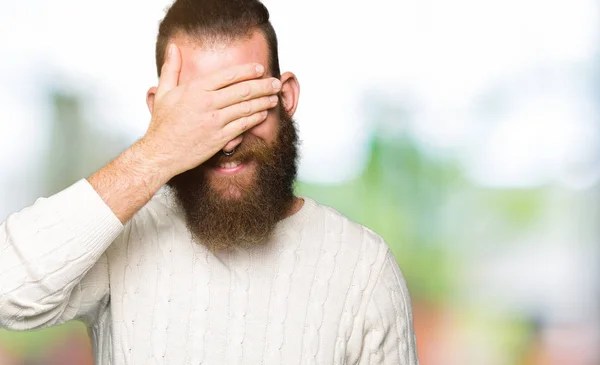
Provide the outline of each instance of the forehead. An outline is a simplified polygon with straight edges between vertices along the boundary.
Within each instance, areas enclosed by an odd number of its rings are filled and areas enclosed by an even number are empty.
[[[232,66],[250,63],[259,63],[263,65],[268,69],[269,57],[269,53],[267,43],[261,32],[254,32],[251,37],[238,39],[232,42],[212,42],[206,45],[202,45],[187,37],[178,37],[175,41],[181,52],[182,60],[182,67],[179,82],[184,83],[196,78],[201,78]]]

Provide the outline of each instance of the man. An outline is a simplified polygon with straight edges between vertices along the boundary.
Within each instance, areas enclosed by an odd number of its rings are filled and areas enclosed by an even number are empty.
[[[280,73],[275,33],[269,21],[268,10],[257,0],[176,0],[160,25],[156,51],[160,83],[148,91],[147,102],[153,118],[144,137],[92,176],[9,217],[0,227],[0,326],[14,330],[38,329],[78,318],[88,325],[97,364],[417,364],[410,302],[403,277],[386,243],[377,234],[308,198],[293,196],[297,156],[297,135],[292,117],[298,104],[299,84],[293,73]]]

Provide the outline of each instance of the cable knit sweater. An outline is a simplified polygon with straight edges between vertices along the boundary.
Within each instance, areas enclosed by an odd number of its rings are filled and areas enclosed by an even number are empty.
[[[0,227],[0,327],[16,330],[38,329],[78,318],[88,325],[97,365],[188,364],[365,364],[418,365],[412,322],[411,306],[404,279],[388,246],[377,234],[304,196],[303,209],[279,223],[270,241],[260,247],[240,248],[228,253],[212,254],[203,246],[193,242],[185,225],[183,215],[168,191],[161,191],[124,226],[87,181],[82,180],[48,199],[38,199],[34,205],[10,216]]]

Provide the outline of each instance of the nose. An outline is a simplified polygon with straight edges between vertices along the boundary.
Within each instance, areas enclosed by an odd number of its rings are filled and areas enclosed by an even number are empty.
[[[239,136],[227,143],[223,149],[223,151],[228,152],[234,151],[236,147],[240,145],[243,140],[243,134]]]

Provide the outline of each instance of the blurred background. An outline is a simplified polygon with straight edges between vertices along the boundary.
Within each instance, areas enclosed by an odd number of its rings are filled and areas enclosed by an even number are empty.
[[[600,223],[600,2],[592,0],[372,0],[364,2],[321,0],[266,0],[280,39],[282,69],[296,72],[303,90],[297,120],[303,145],[298,193],[329,205],[381,234],[392,248],[408,282],[413,303],[419,355],[422,365],[484,364],[489,365],[600,364]],[[21,1],[0,0],[0,221],[43,196],[51,195],[103,166],[144,133],[150,119],[145,103],[146,90],[157,83],[154,59],[154,44],[159,22],[171,0]],[[29,334],[0,331],[0,365],[93,364],[84,326],[77,322]]]

